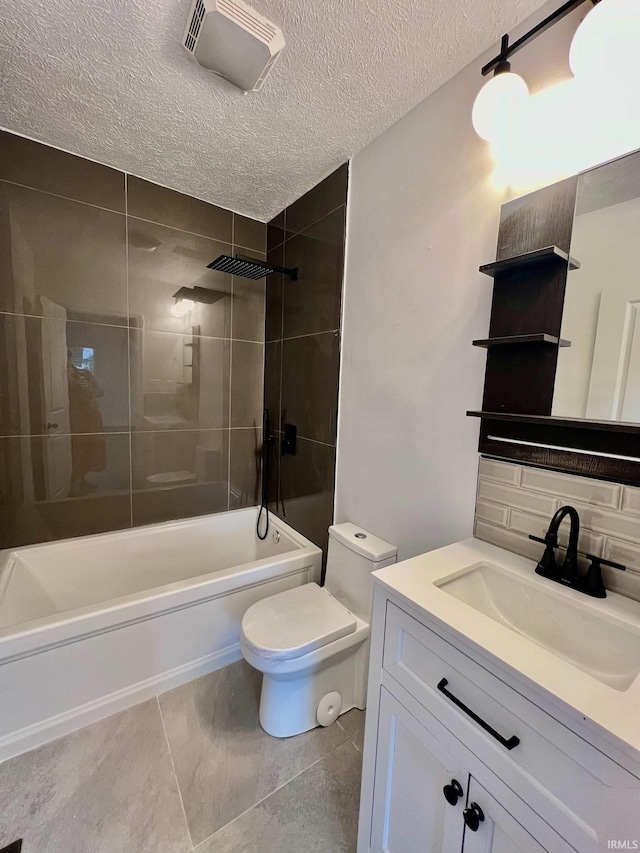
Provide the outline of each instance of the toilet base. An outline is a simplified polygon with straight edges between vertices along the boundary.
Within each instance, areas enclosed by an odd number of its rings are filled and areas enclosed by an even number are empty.
[[[259,716],[261,726],[269,734],[275,737],[289,737],[311,730],[319,725],[317,714],[319,704],[325,695],[336,691],[342,699],[340,715],[355,707],[363,710],[366,706],[366,691],[369,650],[369,640],[367,639],[356,649],[348,649],[328,660],[320,662],[317,667],[295,677],[263,674]]]

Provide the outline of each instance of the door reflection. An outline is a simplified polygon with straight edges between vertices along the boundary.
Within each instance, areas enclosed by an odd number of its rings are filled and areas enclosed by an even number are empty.
[[[87,347],[78,347],[75,356],[71,349],[67,350],[67,372],[71,441],[71,471],[68,495],[73,498],[89,494],[99,489],[99,484],[87,480],[87,474],[91,472],[98,473],[105,471],[107,466],[106,449],[106,440],[102,415],[97,401],[105,395],[91,368],[94,357],[94,349]]]

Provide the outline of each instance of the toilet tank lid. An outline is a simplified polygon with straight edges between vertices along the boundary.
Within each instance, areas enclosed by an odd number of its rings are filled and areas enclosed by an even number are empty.
[[[329,537],[343,544],[355,552],[374,562],[379,562],[397,555],[397,547],[370,533],[366,530],[350,522],[329,526]]]

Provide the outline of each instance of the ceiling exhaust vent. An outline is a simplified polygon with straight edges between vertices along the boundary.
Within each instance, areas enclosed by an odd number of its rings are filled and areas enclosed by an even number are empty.
[[[193,0],[183,38],[183,45],[191,58],[201,66],[212,71],[244,91],[255,91],[260,89],[286,43],[280,29],[241,0]]]

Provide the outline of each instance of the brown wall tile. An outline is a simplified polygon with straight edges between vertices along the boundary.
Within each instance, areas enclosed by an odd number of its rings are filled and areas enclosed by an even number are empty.
[[[272,427],[275,430],[280,430],[280,424],[281,409],[280,396],[282,341],[268,342],[265,346],[265,365],[264,370],[265,374],[264,389],[264,406],[269,410]]]
[[[129,215],[218,240],[230,244],[232,240],[232,222],[233,214],[229,211],[192,197],[141,179],[129,174],[127,181],[127,198]]]
[[[30,189],[0,182],[0,311],[126,325],[127,318],[125,216]]]
[[[133,435],[132,446],[133,492],[132,496],[133,524],[138,525],[222,511],[228,509],[228,456],[229,430],[187,430],[156,432],[141,432]]]
[[[129,449],[129,435],[121,434],[7,438],[0,439],[0,547],[4,548],[107,531],[131,526],[129,479],[130,464]]]
[[[238,248],[240,253],[264,258],[267,226],[201,201],[122,173],[0,132],[0,547],[6,547],[227,510],[231,496],[233,506],[254,504],[257,500],[264,379],[264,328],[279,341],[269,347],[268,399],[274,427],[279,427],[283,282],[279,276],[255,283],[206,269],[209,262]],[[326,315],[337,256],[321,258],[321,249],[340,247],[342,221],[327,216],[291,248],[311,240],[304,299],[296,308],[296,291],[291,298],[292,315]],[[327,527],[328,485],[333,483],[333,448],[329,456],[306,443],[299,458],[313,460],[310,487],[299,462],[287,472],[286,486],[302,522],[320,540]],[[305,429],[325,408],[326,389],[303,398],[299,391],[316,370],[338,365],[320,346],[301,345],[297,354],[290,349],[287,367],[296,414]],[[341,178],[333,176],[296,207],[293,220],[297,228],[311,217],[318,220],[339,190]],[[201,303],[179,318],[172,311],[178,289],[198,286],[216,293],[214,303]],[[284,238],[285,212],[271,224],[270,235]],[[273,452],[273,494],[277,487],[279,452]],[[283,245],[270,259],[284,265]],[[316,306],[305,303],[319,287]],[[319,271],[323,262],[332,268],[323,278]],[[317,460],[330,456],[330,471]],[[312,507],[310,519],[301,511],[304,505]]]
[[[229,416],[230,364],[230,340],[132,329],[130,339],[131,395],[132,429],[144,431],[175,429],[218,429],[228,427]]]
[[[340,325],[344,256],[345,208],[341,207],[334,212],[286,242],[284,264],[288,268],[298,268],[298,279],[294,281],[284,276],[283,338],[338,329]]]
[[[243,507],[254,506],[260,503],[259,485],[260,481],[262,432],[261,428],[249,428],[247,429],[232,429],[230,436],[230,478],[229,487],[230,491],[229,508],[233,509]]]
[[[286,234],[290,236],[303,230],[341,205],[346,204],[348,180],[348,164],[345,163],[316,186],[286,209]]]
[[[282,357],[282,380],[281,403],[283,423],[296,424],[299,436],[330,444],[335,444],[338,400],[339,333],[324,333],[283,340]]]
[[[264,348],[263,344],[233,340],[232,345],[231,386],[231,427],[249,427],[262,425],[264,369]]]
[[[0,178],[29,187],[124,213],[125,209],[125,182],[123,173],[114,169],[4,131],[0,131]]]
[[[281,459],[280,487],[284,510],[277,513],[298,531],[324,550],[328,548],[328,529],[333,519],[333,508],[335,469],[335,448],[301,439],[299,439],[297,456],[288,455]]]
[[[276,273],[269,275],[266,279],[265,340],[272,340],[282,339],[283,333],[283,300],[284,276]],[[284,266],[284,253],[285,249],[284,244],[267,254],[267,261],[277,266]]]
[[[282,211],[267,224],[267,236],[266,251],[268,252],[277,247],[285,240],[285,211]]]
[[[163,331],[191,334],[192,326],[199,326],[201,335],[217,337],[229,337],[231,330],[231,276],[206,268],[220,253],[230,253],[232,246],[185,232],[130,217],[128,225],[129,235],[129,253],[128,257],[130,321],[132,325]],[[191,288],[195,286],[212,291],[217,300],[210,304],[197,302],[193,310],[181,317],[174,317],[171,310],[175,303],[174,295],[181,287]]]
[[[232,335],[233,339],[255,341],[260,342],[264,341],[265,329],[265,312],[266,290],[265,278],[256,281],[240,277],[234,275],[233,280]]]
[[[233,218],[233,228],[234,226],[233,238],[234,248],[241,252],[242,248],[254,250],[264,253],[266,250],[266,224],[234,213]]]
[[[129,430],[129,421],[127,328],[6,314],[0,316],[0,435],[11,435],[120,432]]]

